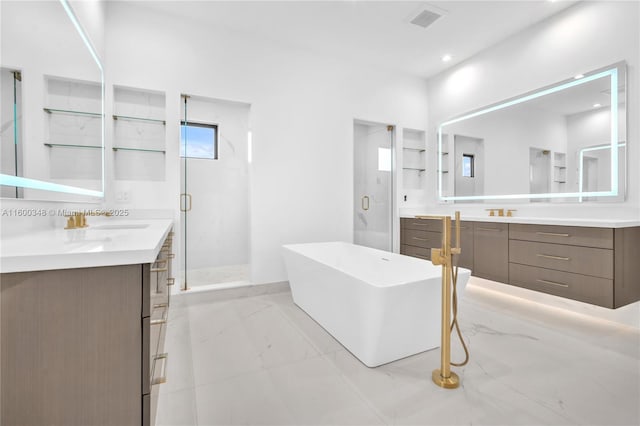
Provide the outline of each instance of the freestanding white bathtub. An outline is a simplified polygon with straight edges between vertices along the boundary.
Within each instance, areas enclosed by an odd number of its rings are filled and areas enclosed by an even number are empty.
[[[322,243],[284,245],[284,256],[294,302],[368,367],[374,367],[440,346],[441,294],[441,267],[433,265],[428,261],[343,242],[328,242]],[[458,278],[458,297],[462,295],[471,271],[460,268]]]

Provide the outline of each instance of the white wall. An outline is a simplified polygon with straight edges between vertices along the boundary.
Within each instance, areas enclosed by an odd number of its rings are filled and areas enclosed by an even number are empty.
[[[636,2],[580,2],[548,20],[542,22],[496,45],[428,80],[429,118],[429,147],[436,147],[436,125],[455,116],[571,77],[578,74],[603,67],[625,59],[628,65],[628,112],[631,121],[628,126],[629,154],[629,165],[640,164],[640,148],[637,144],[640,134],[638,117],[639,103],[640,39],[638,21],[640,14],[640,4]],[[637,211],[640,206],[640,171],[638,167],[631,166],[629,180],[631,185],[627,201],[613,207]],[[575,209],[557,205],[549,207],[548,214],[575,214]],[[437,207],[435,184],[428,188],[428,206]],[[435,158],[430,168],[435,180]],[[581,209],[585,212],[590,211],[583,205]]]
[[[99,57],[103,60],[105,53],[105,16],[106,4],[105,0],[70,0],[69,3],[80,24],[90,39],[91,44],[95,49]]]
[[[252,161],[250,168],[250,217],[252,278],[256,283],[286,280],[280,246],[284,243],[337,240],[351,241],[353,234],[353,119],[358,118],[416,128],[425,128],[427,111],[426,82],[418,78],[401,76],[330,58],[316,56],[306,51],[286,48],[249,36],[150,11],[125,2],[110,2],[107,7],[107,46],[108,80],[114,84],[163,90],[167,93],[167,155],[170,160],[164,201],[177,209],[179,161],[177,154],[180,93],[191,93],[213,98],[251,103]],[[142,199],[144,187],[131,187],[134,199]]]

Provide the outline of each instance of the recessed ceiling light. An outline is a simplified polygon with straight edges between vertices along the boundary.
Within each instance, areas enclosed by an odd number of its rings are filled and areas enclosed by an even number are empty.
[[[442,56],[442,61],[445,62],[449,62],[452,58],[453,57],[449,54],[444,54],[446,55]]]
[[[594,106],[592,107],[596,108],[601,107],[601,104],[600,103],[596,103],[592,105]]]
[[[577,79],[575,80],[583,78],[584,76],[583,74],[579,74],[575,76],[574,79]]]

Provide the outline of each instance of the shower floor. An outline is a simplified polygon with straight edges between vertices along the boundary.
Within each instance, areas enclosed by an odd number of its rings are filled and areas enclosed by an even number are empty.
[[[167,383],[160,385],[157,425],[219,425],[252,424],[285,425],[592,425],[640,425],[640,332],[635,329],[529,302],[475,285],[472,277],[459,304],[460,324],[471,353],[469,365],[453,369],[461,378],[462,386],[454,390],[441,389],[431,382],[431,371],[439,366],[439,348],[375,368],[367,368],[294,304],[285,286],[256,286],[198,293],[186,292],[173,299],[169,317],[165,350],[172,355],[167,367]],[[452,360],[459,361],[463,356],[458,341],[452,342]]]
[[[188,287],[193,288],[207,286],[236,285],[246,285],[250,283],[249,278],[249,264],[242,264],[240,265],[230,265],[189,270],[187,275],[188,281]],[[184,273],[182,277],[184,283]]]

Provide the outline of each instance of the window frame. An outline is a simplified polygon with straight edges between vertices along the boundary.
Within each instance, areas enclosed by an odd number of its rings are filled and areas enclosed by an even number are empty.
[[[473,154],[464,154],[463,152],[462,157],[462,177],[470,178],[474,178],[475,176],[475,155]],[[470,173],[469,175],[465,175],[465,161],[466,157],[470,159]]]
[[[213,129],[215,141],[214,142],[213,158],[198,157],[190,156],[186,155],[186,148],[185,151],[185,155],[180,155],[181,158],[195,159],[212,160],[219,160],[219,152],[218,147],[219,143],[219,133],[218,124],[207,123],[201,122],[196,122],[184,120],[180,120],[180,134],[181,138],[180,147],[180,153],[182,150],[182,126],[188,126],[206,128]]]

